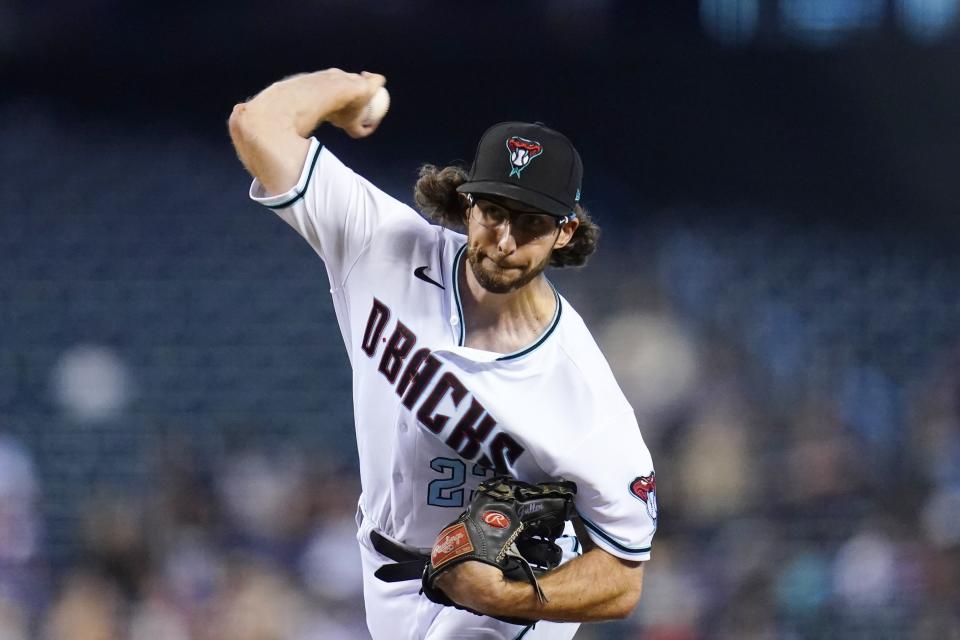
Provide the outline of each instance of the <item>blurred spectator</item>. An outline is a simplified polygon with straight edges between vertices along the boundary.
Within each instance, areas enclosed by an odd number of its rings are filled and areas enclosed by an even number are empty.
[[[325,522],[318,528],[310,542],[301,561],[300,571],[306,585],[315,596],[334,602],[347,603],[353,600],[362,590],[362,576],[359,552],[356,545],[356,526],[354,518],[345,514],[334,520]]]
[[[90,571],[78,570],[65,577],[61,591],[48,612],[43,631],[44,640],[113,640],[123,637],[122,600],[118,591],[110,582]]]
[[[742,512],[750,506],[758,489],[758,471],[749,433],[749,418],[735,399],[722,399],[716,406],[705,405],[689,424],[674,469],[669,472],[678,484],[677,504],[683,508],[686,517],[700,525],[717,524],[730,517]]]
[[[832,599],[832,589],[829,557],[817,549],[801,549],[789,556],[778,573],[775,590],[779,610],[783,612],[787,618],[808,624],[816,620],[824,611]]]
[[[0,596],[0,639],[5,640],[26,640],[30,637],[29,632],[29,619],[26,610],[18,603]]]
[[[19,441],[10,436],[0,434],[0,639],[7,633],[13,638],[25,638],[30,620],[36,615],[45,595],[44,590],[40,542],[41,522],[37,507],[39,488],[32,457]]]
[[[693,341],[682,328],[678,319],[671,316],[625,312],[608,320],[602,331],[600,341],[605,353],[609,354],[610,365],[617,373],[618,382],[637,413],[639,422],[643,426],[645,439],[655,442],[659,434],[657,430],[690,399],[697,383],[699,362]]]
[[[657,562],[649,565],[645,570],[644,592],[637,610],[632,617],[635,625],[643,630],[643,638],[658,640],[694,640],[701,637],[699,632],[704,616],[708,589],[692,566],[683,560],[690,552],[689,546],[682,541],[674,539],[658,546]]]
[[[227,573],[225,584],[212,606],[210,613],[210,625],[198,636],[204,640],[319,640],[326,638],[337,640],[351,638],[354,631],[338,623],[333,615],[312,608],[310,602],[289,580],[283,573],[260,563],[250,562],[238,562],[233,564]]]
[[[36,501],[38,497],[38,489],[33,462],[27,450],[14,438],[0,434],[0,562],[3,566],[16,565],[24,565],[32,559],[38,551],[39,529],[40,524],[36,512]]]
[[[117,415],[126,407],[132,393],[132,383],[126,366],[115,351],[106,347],[94,345],[77,345],[67,350],[62,354],[53,371],[53,391],[55,399],[63,411],[73,419],[82,422],[100,421]]]
[[[300,505],[297,498],[302,489],[305,462],[299,454],[292,450],[270,455],[263,451],[248,449],[232,453],[225,460],[223,469],[218,478],[217,488],[223,505],[236,531],[250,540],[281,541],[288,537],[299,525],[303,514],[298,512]]]
[[[839,549],[833,569],[833,587],[841,605],[856,611],[882,610],[888,608],[897,594],[895,590],[897,574],[895,565],[896,550],[890,540],[879,532],[867,529],[859,532]]]
[[[148,568],[148,561],[142,509],[130,498],[105,494],[94,497],[83,510],[82,535],[86,560],[98,569],[123,596],[130,599],[138,598],[143,587]]]

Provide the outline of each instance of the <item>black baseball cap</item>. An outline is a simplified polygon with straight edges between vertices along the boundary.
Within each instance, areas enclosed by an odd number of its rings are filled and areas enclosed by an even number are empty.
[[[582,164],[579,154],[566,136],[539,123],[505,122],[491,126],[483,135],[478,146],[468,181],[456,189],[462,193],[495,195],[513,199],[556,216],[566,216],[572,213],[575,205],[579,201],[582,178]]]

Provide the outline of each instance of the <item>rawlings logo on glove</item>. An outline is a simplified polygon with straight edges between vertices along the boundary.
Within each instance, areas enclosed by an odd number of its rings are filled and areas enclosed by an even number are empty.
[[[483,514],[482,518],[485,524],[497,528],[505,528],[509,526],[510,522],[508,518],[500,512],[492,511],[488,511]]]
[[[470,541],[465,525],[461,524],[456,524],[445,529],[440,533],[432,549],[430,562],[433,567],[437,568],[462,554],[473,552],[474,548]]]

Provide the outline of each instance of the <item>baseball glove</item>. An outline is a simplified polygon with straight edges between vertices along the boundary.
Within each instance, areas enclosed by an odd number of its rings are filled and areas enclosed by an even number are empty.
[[[560,564],[562,551],[555,541],[563,532],[565,523],[574,514],[573,499],[576,493],[576,484],[565,481],[531,484],[519,481],[507,476],[501,476],[480,483],[469,506],[456,520],[441,531],[434,544],[422,578],[422,591],[430,600],[444,605],[467,609],[455,603],[434,585],[438,577],[461,562],[472,560],[483,562],[500,568],[508,579],[528,581],[534,588],[541,603],[548,601],[537,580],[538,575]],[[506,617],[497,618],[515,624],[531,624],[535,621]]]

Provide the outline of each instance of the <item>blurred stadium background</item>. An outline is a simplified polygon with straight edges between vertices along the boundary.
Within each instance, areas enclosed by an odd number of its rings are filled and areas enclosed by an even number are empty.
[[[585,158],[584,199],[605,231],[599,254],[586,269],[553,277],[590,324],[636,409],[657,465],[662,516],[641,605],[629,621],[585,626],[577,638],[675,640],[722,638],[960,638],[960,244],[958,240],[960,132],[960,0],[705,0],[689,3],[571,0],[472,3],[312,1],[123,3],[112,0],[0,2],[0,449],[0,639],[303,640],[365,637],[352,517],[358,490],[348,365],[334,319],[322,265],[296,233],[246,199],[248,179],[230,148],[224,123],[232,105],[286,74],[330,66],[386,73],[394,104],[378,134],[360,143],[325,128],[318,136],[353,168],[408,203],[418,163],[469,160],[480,132],[501,119],[539,119],[570,134]]]

